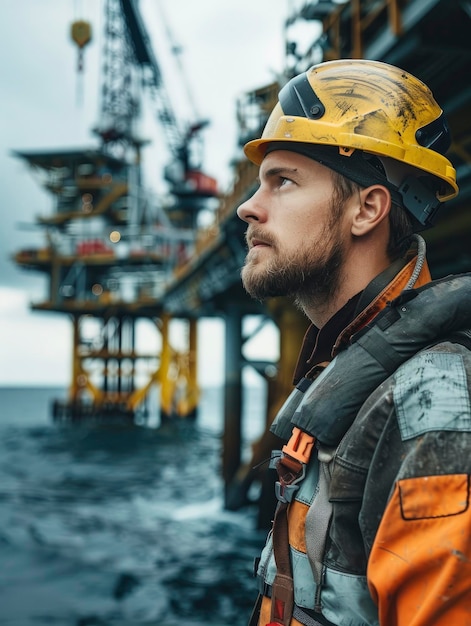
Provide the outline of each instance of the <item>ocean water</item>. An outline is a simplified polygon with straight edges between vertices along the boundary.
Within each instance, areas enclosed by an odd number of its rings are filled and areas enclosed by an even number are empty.
[[[246,625],[257,592],[251,566],[263,543],[266,532],[256,530],[256,512],[250,509],[231,513],[223,510],[223,485],[220,475],[222,416],[222,389],[204,390],[197,422],[180,421],[154,428],[119,424],[56,424],[49,418],[50,399],[64,396],[64,390],[0,388],[0,626],[155,626]],[[263,398],[260,390],[251,390],[250,413],[244,416],[246,442],[255,437],[263,422]]]

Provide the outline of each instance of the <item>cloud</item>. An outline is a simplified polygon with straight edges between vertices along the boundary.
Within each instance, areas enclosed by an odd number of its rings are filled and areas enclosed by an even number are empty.
[[[56,314],[52,315],[38,314],[32,315],[29,311],[29,300],[26,293],[19,289],[0,287],[0,343],[2,347],[0,355],[0,383],[5,386],[23,384],[64,386],[69,384],[72,341],[71,325],[68,319]]]

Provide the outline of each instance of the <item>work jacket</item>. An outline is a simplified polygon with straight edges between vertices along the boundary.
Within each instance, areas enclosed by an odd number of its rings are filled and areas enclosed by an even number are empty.
[[[250,624],[365,626],[463,626],[471,624],[471,416],[470,407],[471,355],[464,331],[471,326],[471,275],[463,275],[432,282],[425,261],[416,257],[403,266],[387,285],[376,284],[376,295],[337,338],[330,363],[316,366],[302,378],[273,423],[272,431],[289,443],[272,457],[280,475],[277,482],[278,510],[257,568],[260,596]]]

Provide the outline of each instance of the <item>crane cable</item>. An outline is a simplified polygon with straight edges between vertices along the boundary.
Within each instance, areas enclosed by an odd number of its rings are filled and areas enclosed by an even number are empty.
[[[192,110],[195,119],[199,119],[199,114],[196,105],[194,96],[189,82],[186,75],[181,56],[183,49],[181,45],[176,42],[163,9],[162,2],[159,0],[157,3],[160,13],[160,17],[169,43],[170,49],[174,57],[179,70],[188,101]]]
[[[71,25],[70,30],[70,34],[72,41],[78,46],[77,73],[77,85],[76,89],[77,97],[77,103],[82,105],[83,85],[84,54],[83,54],[85,46],[89,44],[92,38],[92,30],[90,22],[86,21],[82,19],[83,13],[82,11],[83,7],[81,0],[75,0],[74,5],[74,20]]]

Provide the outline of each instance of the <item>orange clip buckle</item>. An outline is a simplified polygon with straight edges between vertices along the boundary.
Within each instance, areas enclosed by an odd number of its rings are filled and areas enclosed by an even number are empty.
[[[309,461],[315,441],[314,437],[306,433],[297,427],[293,427],[292,435],[287,444],[282,447],[282,452],[296,459],[306,465]]]

